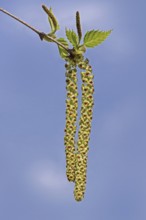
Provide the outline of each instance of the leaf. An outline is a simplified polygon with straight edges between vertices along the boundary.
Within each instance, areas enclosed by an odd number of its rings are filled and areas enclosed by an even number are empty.
[[[51,29],[51,33],[54,33],[55,31],[55,27],[53,22],[51,18],[48,16],[48,20],[50,24]]]
[[[42,5],[43,10],[47,13],[48,16],[48,20],[50,24],[51,28],[51,33],[55,33],[56,31],[60,29],[58,22],[54,14],[53,13],[51,6],[49,10],[45,5]]]
[[[87,47],[94,47],[98,45],[104,41],[109,35],[112,31],[113,30],[106,31],[92,30],[90,31],[89,31],[85,34],[84,39],[84,45]]]
[[[68,56],[68,52],[63,48],[60,46],[58,46],[59,51],[60,55],[63,59],[67,57]],[[66,47],[68,48],[69,46],[67,41],[63,38],[60,38],[56,40],[61,43]]]
[[[58,41],[64,45],[64,46],[68,48],[68,46],[69,46],[67,41],[63,38],[58,38],[57,41]]]
[[[51,39],[47,38],[50,37],[56,39],[56,37],[55,34],[52,33],[47,34],[48,35],[43,37],[43,40],[49,41],[48,42],[54,42]],[[48,37],[47,37],[48,36]]]
[[[69,41],[73,46],[73,47],[77,48],[78,44],[78,37],[74,31],[72,30],[68,30],[66,27],[66,34],[67,38]]]
[[[50,24],[51,28],[51,32],[54,33],[58,30],[60,29],[59,23],[58,22],[54,14],[53,13],[52,8],[50,8],[48,16],[48,20]]]

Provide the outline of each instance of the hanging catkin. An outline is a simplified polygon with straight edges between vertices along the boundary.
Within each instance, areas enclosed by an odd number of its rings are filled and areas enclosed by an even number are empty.
[[[76,126],[77,116],[78,102],[77,95],[78,97],[77,84],[77,69],[72,64],[68,63],[65,64],[66,72],[66,88],[67,92],[66,107],[66,120],[65,135],[64,140],[66,156],[66,174],[69,181],[74,181],[75,179],[75,144]]]
[[[79,128],[77,146],[76,160],[75,179],[75,185],[74,194],[75,198],[77,201],[81,201],[83,199],[85,191],[86,185],[87,165],[87,161],[89,146],[88,147],[90,137],[91,127],[92,116],[93,100],[93,91],[94,93],[93,78],[92,69],[90,65],[89,66],[88,61],[87,59],[84,61],[79,63],[78,67],[84,70],[85,71],[81,71],[82,87],[82,97],[81,114],[79,124]]]
[[[58,47],[61,58],[66,61],[65,67],[66,69],[66,89],[67,93],[66,102],[66,119],[64,141],[66,157],[66,174],[69,181],[75,182],[74,195],[76,201],[81,201],[84,197],[86,187],[87,171],[87,164],[89,145],[92,118],[94,101],[93,98],[94,89],[93,80],[92,68],[89,64],[89,60],[84,58],[84,54],[87,48],[92,48],[102,43],[110,34],[112,30],[105,31],[95,30],[90,30],[85,33],[82,38],[82,31],[79,11],[76,12],[76,24],[77,34],[74,30],[66,29],[66,39],[57,37],[56,33],[60,28],[59,24],[50,6],[49,10],[45,5],[42,5],[43,10],[47,13],[49,23],[51,29],[49,33],[41,32],[7,11],[1,8],[0,7],[0,11],[8,15],[21,23],[26,26],[39,35],[40,39],[49,42],[56,43]],[[77,141],[76,138],[77,125],[78,103],[77,73],[77,67],[79,67],[82,81],[82,100],[80,113],[80,117],[78,125],[79,129],[78,128]]]

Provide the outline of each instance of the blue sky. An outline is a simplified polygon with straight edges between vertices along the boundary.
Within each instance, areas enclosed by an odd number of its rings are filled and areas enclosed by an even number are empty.
[[[105,30],[113,29],[111,36],[102,44],[94,49],[88,49],[84,56],[89,58],[95,77],[94,111],[88,163],[88,171],[87,188],[84,200],[79,203],[74,200],[73,193],[74,184],[67,182],[65,171],[65,158],[63,141],[65,121],[65,75],[64,62],[59,56],[56,45],[43,42],[33,32],[0,12],[0,175],[0,220],[28,220],[67,219],[71,220],[75,219],[86,220],[90,219],[109,220],[146,220],[145,206],[146,202],[146,175],[145,171],[146,163],[146,147],[145,129],[146,119],[145,115],[146,109],[145,97],[146,93],[145,83],[146,79],[145,72],[145,39],[146,35],[145,26],[145,10],[146,4],[144,0],[132,2],[119,0],[85,1],[63,1],[59,2],[55,0],[46,1],[34,0],[17,1],[9,2],[0,0],[0,7],[4,8],[44,32],[49,32],[49,28],[46,15],[41,8],[42,3],[52,7],[59,21],[61,29],[58,33],[60,37],[65,36],[65,27],[75,29],[75,12],[79,10],[84,33],[88,30],[96,29]]]

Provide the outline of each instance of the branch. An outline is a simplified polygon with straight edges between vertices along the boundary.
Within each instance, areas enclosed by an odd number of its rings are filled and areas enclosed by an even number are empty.
[[[55,43],[59,46],[60,46],[64,49],[70,54],[71,54],[71,50],[65,47],[64,45],[53,38],[42,32],[41,32],[28,24],[12,14],[5,10],[1,8],[0,7],[0,11],[6,14],[19,22],[26,26],[33,31],[38,34],[41,40],[43,40],[44,37],[49,40],[53,41]]]

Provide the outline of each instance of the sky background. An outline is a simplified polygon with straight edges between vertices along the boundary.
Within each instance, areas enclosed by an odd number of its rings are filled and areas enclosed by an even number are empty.
[[[75,202],[73,195],[74,184],[67,182],[65,171],[64,135],[65,119],[65,62],[60,58],[57,47],[55,44],[40,41],[39,37],[30,30],[4,14],[0,12],[0,220],[46,220],[50,219],[81,220],[146,220],[146,137],[145,133],[146,127],[146,104],[145,97],[146,93],[145,46],[146,32],[145,25],[146,15],[145,11],[146,5],[145,0],[133,1],[121,0],[59,1],[55,0],[45,1],[36,0],[14,1],[0,1],[0,7],[4,8],[44,32],[50,31],[46,15],[41,8],[42,3],[52,7],[59,21],[61,28],[57,36],[61,37],[65,36],[65,26],[75,30],[75,12],[80,10],[81,21],[84,33],[89,30],[95,29],[106,30],[113,29],[112,34],[104,43],[93,49],[88,49],[84,56],[89,58],[95,77],[95,93],[94,98],[95,102],[88,162],[87,187],[85,197],[82,202]]]

